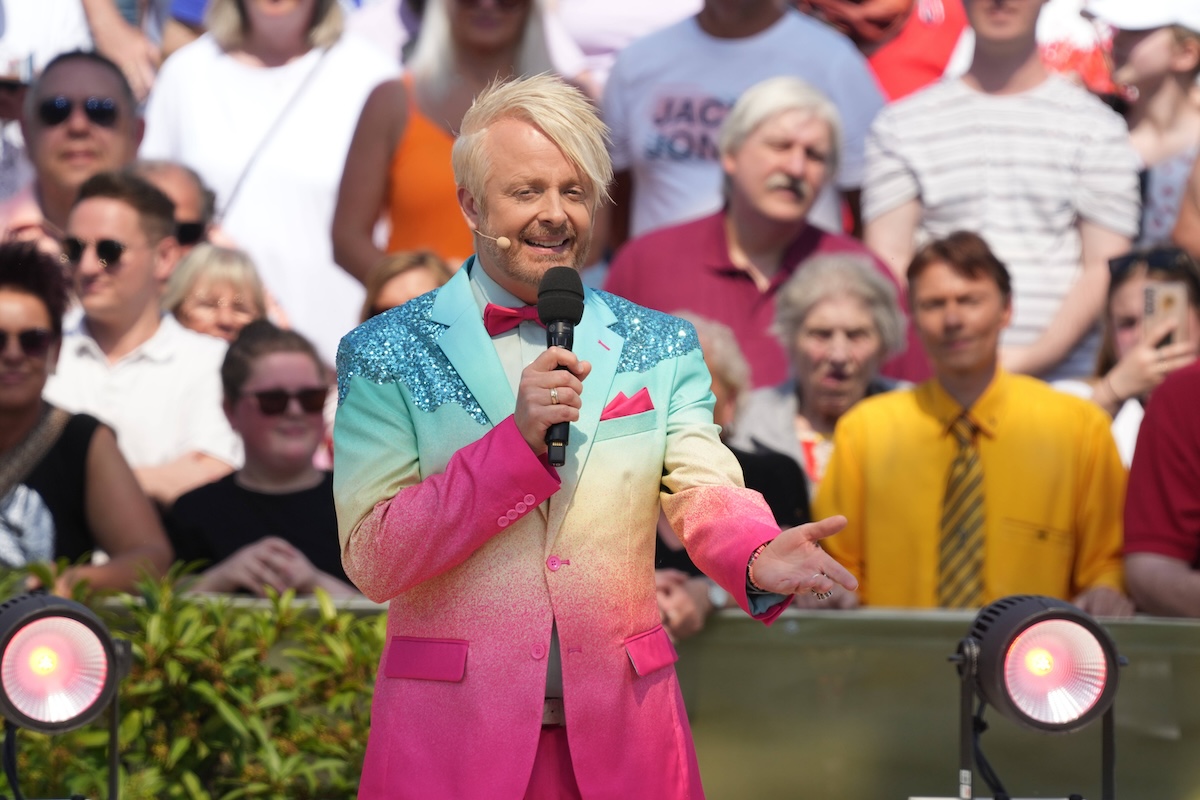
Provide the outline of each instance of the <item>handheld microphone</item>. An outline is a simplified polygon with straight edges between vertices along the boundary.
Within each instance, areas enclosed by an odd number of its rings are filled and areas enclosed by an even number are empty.
[[[494,241],[499,249],[504,250],[508,250],[512,244],[511,240],[505,236],[495,237],[487,235],[476,229],[475,233],[484,238]]]
[[[570,267],[561,266],[549,268],[539,282],[537,308],[539,319],[547,328],[547,347],[559,346],[570,351],[573,346],[573,330],[582,318],[584,310],[584,295],[582,282],[578,272]],[[552,424],[547,431],[548,459],[550,466],[561,466],[565,465],[565,451],[569,434],[569,422]],[[557,369],[566,369],[560,365]]]

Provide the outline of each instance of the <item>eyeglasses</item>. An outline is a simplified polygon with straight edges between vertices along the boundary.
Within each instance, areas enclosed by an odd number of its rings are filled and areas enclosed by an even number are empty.
[[[40,358],[46,355],[55,339],[53,332],[44,328],[30,328],[14,333],[0,329],[0,353],[7,351],[10,336],[15,336],[19,346],[24,355],[31,358]]]
[[[528,0],[493,0],[496,7],[503,10],[511,10],[527,4]],[[457,0],[458,4],[465,8],[477,8],[483,5],[483,0]]]
[[[310,414],[323,412],[328,394],[328,389],[324,387],[303,388],[293,392],[282,389],[275,389],[259,391],[250,393],[257,401],[260,412],[266,416],[277,416],[283,414],[287,409],[292,399],[298,400],[303,411]]]
[[[112,239],[101,239],[94,242],[97,258],[102,268],[106,269],[117,266],[123,254],[129,248],[125,243]],[[82,259],[85,252],[92,242],[75,237],[66,237],[62,243],[63,254],[61,260],[74,266],[78,266]]]
[[[255,318],[258,314],[258,310],[247,302],[242,296],[236,294],[233,298],[219,297],[203,294],[195,294],[188,297],[191,303],[186,309],[186,313],[193,314],[200,312],[215,314],[218,310],[228,308],[231,313],[240,317]]]
[[[206,226],[204,222],[176,222],[175,237],[178,243],[183,246],[192,246],[202,241],[205,237],[205,232]]]
[[[39,117],[44,124],[52,127],[63,123],[71,116],[77,102],[81,103],[87,118],[94,124],[107,128],[115,126],[119,114],[116,101],[111,98],[91,97],[78,101],[60,95],[42,100],[38,107]]]

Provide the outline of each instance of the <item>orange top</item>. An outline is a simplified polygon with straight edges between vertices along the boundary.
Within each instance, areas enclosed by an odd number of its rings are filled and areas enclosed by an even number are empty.
[[[410,76],[404,78],[408,99],[408,116],[404,131],[393,155],[389,173],[388,199],[391,230],[387,247],[388,252],[421,249],[430,249],[455,268],[474,251],[473,239],[458,204],[450,153],[455,138],[420,112],[415,101]]]

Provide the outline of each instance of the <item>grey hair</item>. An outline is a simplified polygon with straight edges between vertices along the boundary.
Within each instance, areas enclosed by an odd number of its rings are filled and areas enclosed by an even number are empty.
[[[825,122],[829,126],[831,145],[828,164],[828,174],[833,175],[840,164],[842,143],[842,126],[839,113],[830,99],[815,87],[800,79],[788,76],[779,76],[764,80],[752,86],[741,95],[723,121],[718,138],[718,149],[722,156],[734,154],[754,130],[772,117],[787,111],[801,111]]]
[[[740,400],[751,387],[751,370],[731,328],[724,324],[687,310],[672,312],[674,316],[689,322],[696,328],[701,344],[702,353],[714,379],[722,382],[732,390],[735,397],[735,408],[740,406]]]
[[[427,0],[422,16],[420,31],[411,53],[405,64],[406,70],[426,83],[434,96],[444,96],[460,78],[455,71],[453,39],[450,28],[450,14],[447,4],[450,0]],[[544,0],[531,0],[526,22],[513,64],[514,76],[530,76],[555,71],[548,44],[544,21]]]
[[[797,335],[809,313],[823,301],[837,295],[847,295],[858,298],[867,305],[882,343],[884,358],[903,352],[906,346],[907,319],[899,305],[895,286],[883,275],[867,255],[849,253],[835,253],[815,256],[804,261],[776,295],[776,317],[774,329],[785,349],[791,353]]]
[[[230,283],[245,292],[262,317],[266,314],[265,294],[263,284],[254,263],[248,254],[240,250],[203,243],[193,248],[180,262],[169,277],[161,299],[161,308],[174,315],[200,280]]]

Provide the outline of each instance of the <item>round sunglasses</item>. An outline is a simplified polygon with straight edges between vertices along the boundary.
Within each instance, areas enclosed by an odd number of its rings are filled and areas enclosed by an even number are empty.
[[[123,254],[129,248],[126,244],[114,239],[101,239],[94,242],[97,258],[102,268],[106,269],[117,266]],[[65,237],[62,242],[62,260],[74,266],[78,266],[82,259],[85,252],[92,242],[75,237]]]
[[[7,352],[9,337],[15,337],[19,347],[25,356],[32,358],[40,358],[47,354],[55,338],[53,332],[44,328],[31,328],[13,332],[0,329],[0,353]]]
[[[69,119],[77,103],[81,104],[89,121],[99,126],[109,128],[115,126],[119,115],[117,103],[113,98],[89,97],[79,101],[60,95],[42,100],[38,106],[39,117],[44,124],[51,127],[59,125]]]
[[[324,387],[302,388],[292,393],[284,389],[275,389],[265,390],[248,393],[257,400],[259,411],[266,416],[277,416],[285,413],[293,398],[297,399],[304,413],[313,414],[323,412],[328,394],[328,389]]]

